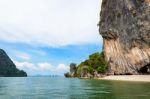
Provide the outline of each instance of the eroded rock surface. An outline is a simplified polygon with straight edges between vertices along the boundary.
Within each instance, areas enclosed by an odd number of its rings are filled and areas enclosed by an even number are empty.
[[[104,48],[106,59],[109,63],[109,73],[112,74],[137,74],[141,73],[140,70],[145,66],[149,66],[150,62],[150,0],[103,0],[101,9],[100,20],[100,24],[99,22],[100,29],[99,29],[101,36],[102,34],[104,44]],[[148,70],[145,71],[149,71],[149,68]]]

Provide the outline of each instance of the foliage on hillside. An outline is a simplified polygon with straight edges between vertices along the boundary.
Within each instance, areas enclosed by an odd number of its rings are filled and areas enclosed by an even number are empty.
[[[88,59],[84,61],[79,64],[76,72],[78,77],[80,77],[82,72],[86,70],[86,71],[92,75],[94,75],[94,73],[95,71],[100,74],[102,74],[106,73],[107,69],[108,69],[107,66],[107,62],[105,61],[104,52],[98,53],[99,52],[95,53],[89,56],[89,59]]]

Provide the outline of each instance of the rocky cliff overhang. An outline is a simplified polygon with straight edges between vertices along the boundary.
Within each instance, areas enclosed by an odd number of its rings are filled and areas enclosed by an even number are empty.
[[[109,73],[112,74],[132,74],[149,73],[150,71],[150,0],[103,0],[101,10],[100,16],[99,31],[103,38],[105,55],[107,60],[109,64]]]

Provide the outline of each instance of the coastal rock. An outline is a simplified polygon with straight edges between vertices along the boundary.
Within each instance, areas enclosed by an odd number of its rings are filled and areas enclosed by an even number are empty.
[[[80,75],[81,78],[92,78],[93,77],[92,73],[91,75],[88,69],[88,66],[82,66],[82,68],[80,72],[81,72]]]
[[[70,72],[64,74],[65,77],[76,77],[76,75],[77,67],[75,63],[71,63],[70,66]]]
[[[122,74],[142,74],[149,73],[150,63],[150,0],[103,0],[101,10],[99,28],[100,26],[99,31],[103,38],[105,57],[109,64],[109,74],[117,74],[115,75]]]
[[[77,68],[75,63],[71,63],[70,66],[70,76],[73,77],[75,76],[76,70]]]
[[[18,70],[15,65],[9,57],[4,50],[0,49],[0,77],[26,77],[27,76],[26,72],[25,72],[22,70]]]

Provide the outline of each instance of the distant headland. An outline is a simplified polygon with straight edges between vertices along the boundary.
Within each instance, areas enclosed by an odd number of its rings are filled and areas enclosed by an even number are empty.
[[[17,69],[14,63],[13,62],[6,53],[3,49],[0,49],[0,77],[27,77],[27,73],[25,71]]]

